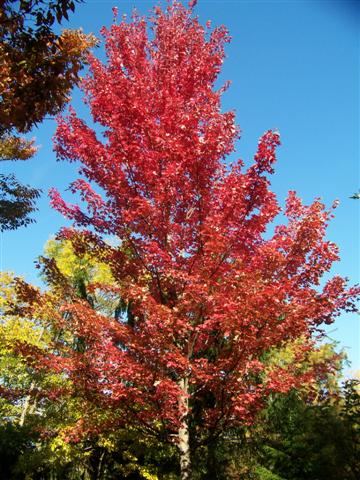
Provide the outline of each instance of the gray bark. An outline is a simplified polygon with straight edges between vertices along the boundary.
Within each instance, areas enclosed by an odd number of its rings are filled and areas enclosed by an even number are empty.
[[[181,413],[181,424],[178,433],[178,446],[180,453],[181,480],[191,480],[191,463],[190,448],[189,437],[188,416],[189,410],[188,393],[189,389],[188,378],[184,378],[180,380],[179,385],[182,391],[179,397],[179,409]]]
[[[25,399],[24,404],[22,409],[21,414],[19,421],[19,425],[22,427],[23,426],[28,413],[31,407],[31,395],[27,395]],[[35,383],[36,382],[32,381],[30,387],[30,393],[35,387]]]
[[[36,385],[35,381],[33,379],[32,381],[29,390],[29,394],[26,396],[19,421],[19,425],[22,427],[24,425],[26,417],[27,417],[28,413],[34,413],[34,412],[36,408],[36,400],[35,398],[34,403],[35,404],[31,405],[31,394],[34,389],[35,389]],[[37,341],[40,342],[44,334],[45,329],[43,327],[40,331]]]

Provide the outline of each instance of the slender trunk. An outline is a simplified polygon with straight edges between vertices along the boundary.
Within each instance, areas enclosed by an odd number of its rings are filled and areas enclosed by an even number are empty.
[[[181,480],[191,480],[191,466],[190,449],[189,438],[188,415],[189,411],[188,392],[189,388],[188,378],[183,378],[179,383],[182,393],[179,398],[179,409],[181,416],[181,424],[178,433],[178,446],[180,453]]]
[[[96,479],[97,480],[101,480],[103,468],[105,454],[106,452],[106,450],[104,449],[101,454],[100,457],[97,470]]]
[[[36,398],[32,407],[31,402],[31,393],[34,389],[36,386],[36,384],[34,380],[30,383],[29,394],[26,396],[25,400],[21,414],[19,421],[19,426],[23,426],[28,413],[32,413],[35,411],[36,405]],[[43,327],[40,331],[37,341],[40,342],[44,334],[45,329]]]
[[[19,425],[22,427],[24,424],[26,418],[31,406],[31,394],[30,394],[26,396],[24,404],[22,409],[21,414],[19,421]],[[29,391],[32,392],[32,391],[35,387],[35,382],[33,381],[32,380]]]

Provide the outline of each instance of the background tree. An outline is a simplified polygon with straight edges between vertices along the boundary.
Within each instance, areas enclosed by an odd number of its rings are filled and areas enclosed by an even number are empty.
[[[321,402],[310,402],[299,392],[294,391],[287,395],[274,398],[263,414],[263,422],[259,423],[258,462],[257,471],[260,479],[276,478],[283,479],[311,480],[332,479],[356,480],[359,474],[359,418],[360,413],[359,406],[360,396],[355,387],[357,381],[353,380],[345,383],[339,395],[335,397],[328,396],[323,398]]]
[[[45,325],[38,315],[33,315],[27,304],[31,298],[33,302],[39,300],[39,291],[25,284],[19,279],[8,273],[2,272],[0,276],[0,313],[1,317],[0,328],[0,383],[1,387],[0,412],[1,416],[0,425],[0,470],[2,478],[15,479],[24,478],[17,469],[19,463],[23,457],[29,456],[29,452],[36,453],[36,446],[39,442],[39,435],[38,426],[43,424],[46,417],[49,422],[48,414],[39,416],[39,408],[42,415],[46,410],[44,400],[40,398],[39,393],[47,382],[52,384],[55,389],[59,379],[57,375],[47,375],[26,362],[23,356],[18,354],[17,345],[22,342],[36,349],[47,348],[49,341],[49,332],[45,330]],[[18,295],[18,290],[21,286],[26,291],[28,300],[24,303]]]
[[[80,392],[73,388],[61,371],[50,373],[26,363],[25,357],[30,348],[49,350],[54,338],[76,351],[87,346],[70,332],[61,332],[53,328],[62,306],[68,302],[85,301],[97,311],[116,316],[121,308],[111,295],[89,290],[91,282],[113,282],[109,267],[85,256],[78,256],[69,241],[50,240],[45,247],[44,254],[39,261],[43,279],[47,286],[47,291],[42,293],[10,274],[4,272],[0,277],[0,311],[1,315],[0,368],[0,380],[2,388],[0,392],[0,471],[2,476],[10,480],[27,478],[35,480],[39,478],[55,480],[84,478],[89,479],[111,479],[120,475],[126,478],[154,480],[165,473],[168,479],[177,477],[174,472],[174,449],[139,437],[136,429],[126,428],[102,435],[92,431],[85,437],[75,436],[72,426],[81,420],[87,409]],[[92,403],[91,408],[92,420],[106,422],[110,412],[106,409],[101,410]],[[73,390],[71,399],[58,397],[59,387]]]
[[[0,220],[1,230],[14,229],[32,222],[32,220],[29,216],[36,208],[36,200],[40,195],[40,190],[26,186],[18,182],[14,175],[10,174],[11,175],[0,175]]]
[[[95,45],[95,38],[80,31],[65,30],[60,34],[55,34],[53,28],[55,21],[61,23],[64,18],[68,20],[68,12],[75,10],[75,2],[66,0],[49,1],[45,0],[1,0],[0,5],[0,54],[2,61],[0,76],[0,161],[9,160],[28,160],[36,151],[33,142],[18,136],[28,132],[47,115],[53,115],[59,112],[68,100],[70,91],[79,82],[79,73],[90,47]],[[1,230],[17,228],[32,221],[29,215],[35,210],[35,201],[39,194],[38,190],[22,185],[11,175],[0,175],[0,226]]]

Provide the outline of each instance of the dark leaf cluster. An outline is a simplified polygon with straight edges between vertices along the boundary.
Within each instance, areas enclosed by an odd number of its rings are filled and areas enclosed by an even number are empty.
[[[0,230],[12,230],[29,224],[35,220],[28,216],[36,210],[35,203],[40,194],[40,190],[24,185],[20,184],[13,175],[0,175]]]

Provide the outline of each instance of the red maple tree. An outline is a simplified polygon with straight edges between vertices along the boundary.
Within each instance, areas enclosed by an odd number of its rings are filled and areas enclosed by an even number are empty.
[[[280,212],[276,197],[269,189],[268,175],[273,173],[276,147],[280,144],[278,132],[267,131],[260,139],[253,163],[246,171],[241,160],[229,165],[224,161],[240,135],[232,112],[222,112],[220,102],[223,89],[216,90],[214,86],[224,58],[224,45],[230,40],[226,28],[202,27],[189,9],[176,2],[164,10],[157,7],[148,21],[135,14],[129,22],[125,19],[102,31],[106,42],[107,64],[91,56],[90,74],[82,85],[97,128],[89,126],[72,110],[67,117],[60,118],[55,139],[55,148],[59,159],[81,162],[81,172],[85,178],[73,182],[70,189],[80,196],[87,209],[66,203],[55,190],[51,194],[53,206],[74,222],[74,227],[62,230],[59,237],[72,239],[77,249],[100,259],[111,267],[116,284],[93,286],[117,294],[124,304],[123,314],[113,319],[94,311],[85,301],[68,304],[62,325],[84,340],[86,347],[79,352],[58,343],[56,355],[49,355],[47,363],[51,368],[64,369],[87,401],[127,414],[113,417],[110,424],[130,423],[142,430],[177,443],[180,451],[182,479],[191,478],[190,447],[213,438],[226,429],[250,422],[269,392],[285,391],[310,379],[312,371],[299,367],[311,346],[311,336],[323,323],[330,324],[342,309],[353,310],[357,289],[347,289],[343,279],[335,276],[320,289],[320,279],[338,257],[337,246],[324,239],[327,223],[332,215],[319,200],[306,207],[294,192],[290,192],[284,213],[288,219],[285,225],[277,226],[271,238],[263,236],[267,227]],[[266,359],[269,352],[300,338],[304,339],[291,364],[271,369]],[[106,243],[108,235],[120,239],[120,247]]]

